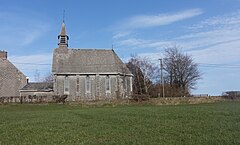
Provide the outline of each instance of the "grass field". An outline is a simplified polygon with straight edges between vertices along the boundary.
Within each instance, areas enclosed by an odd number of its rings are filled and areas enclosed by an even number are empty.
[[[93,107],[86,107],[54,104],[48,105],[4,105],[0,106],[0,144],[4,145],[11,144],[71,144],[147,144],[194,144],[192,145],[201,144],[203,145],[208,144],[240,144],[240,102],[217,102],[219,103],[208,104],[188,105],[164,106],[142,105],[132,105]]]

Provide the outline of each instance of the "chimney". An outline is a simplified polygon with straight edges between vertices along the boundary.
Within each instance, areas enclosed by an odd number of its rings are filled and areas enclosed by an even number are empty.
[[[29,82],[29,77],[26,77],[27,85]]]
[[[5,51],[1,51],[0,49],[0,58],[3,59],[7,59],[7,52]]]

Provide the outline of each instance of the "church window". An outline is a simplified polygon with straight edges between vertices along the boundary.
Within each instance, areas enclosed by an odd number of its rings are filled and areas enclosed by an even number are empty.
[[[123,87],[125,90],[126,92],[127,90],[128,85],[127,87],[128,84],[127,83],[127,79],[125,75],[123,78]]]
[[[132,77],[130,77],[130,85],[129,83],[130,87],[130,88],[131,93],[133,91],[132,82]]]
[[[91,92],[91,80],[89,75],[87,75],[85,80],[86,92],[89,93]]]
[[[80,89],[79,76],[78,78],[77,76],[77,92],[81,91],[80,90]]]
[[[67,93],[69,92],[69,77],[67,76],[65,76],[64,81],[64,92]]]
[[[111,81],[109,75],[107,75],[105,80],[105,84],[106,92],[109,92],[110,90],[110,83]]]

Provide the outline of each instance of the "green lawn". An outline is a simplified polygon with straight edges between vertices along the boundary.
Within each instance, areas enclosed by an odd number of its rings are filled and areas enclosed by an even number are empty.
[[[72,144],[142,144],[146,145],[151,144],[194,144],[192,145],[200,144],[204,145],[211,144],[240,144],[240,102],[219,102],[212,104],[186,105],[168,106],[138,105],[130,105],[110,107],[86,107],[54,104],[48,105],[4,105],[0,106],[0,144],[4,145],[11,144],[65,144],[63,145]]]

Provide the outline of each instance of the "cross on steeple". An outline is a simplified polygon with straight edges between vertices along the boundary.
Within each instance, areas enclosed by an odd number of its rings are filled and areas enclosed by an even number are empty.
[[[65,10],[63,10],[63,24],[65,21]]]

